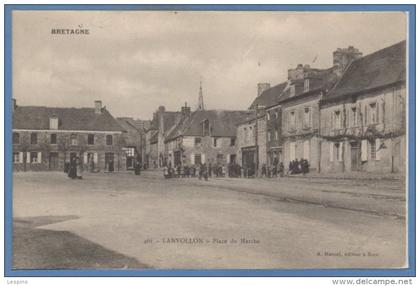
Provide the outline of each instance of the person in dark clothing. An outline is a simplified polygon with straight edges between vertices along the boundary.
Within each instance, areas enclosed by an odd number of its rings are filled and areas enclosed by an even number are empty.
[[[114,172],[114,163],[112,159],[111,159],[108,164],[108,171],[110,172]]]
[[[141,170],[141,166],[140,162],[136,160],[135,162],[134,171],[135,175],[140,175]]]
[[[267,168],[265,164],[263,164],[262,167],[261,177],[266,177],[267,175]]]
[[[211,177],[212,177],[212,165],[213,164],[209,163],[208,168],[208,176]]]
[[[69,178],[74,179],[77,177],[77,167],[76,160],[75,158],[71,158],[69,166],[68,175]]]
[[[177,165],[176,169],[177,171],[177,177],[180,178],[181,176],[181,165]]]

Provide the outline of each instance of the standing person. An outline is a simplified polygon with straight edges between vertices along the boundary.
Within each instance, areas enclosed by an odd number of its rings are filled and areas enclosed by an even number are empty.
[[[279,173],[280,177],[283,177],[284,175],[284,167],[283,162],[280,162],[279,167]]]
[[[69,178],[74,179],[77,177],[77,171],[76,160],[74,157],[70,159],[69,169],[68,170],[68,174]]]
[[[261,173],[261,177],[267,177],[267,169],[266,164],[263,164],[262,166]]]
[[[141,165],[139,161],[137,159],[135,162],[135,167],[134,169],[135,175],[140,175],[141,169]]]
[[[211,177],[212,177],[212,166],[211,162],[209,162],[208,169],[208,176]]]
[[[82,162],[78,156],[76,159],[76,176],[78,179],[82,179],[83,173],[83,167]]]
[[[110,161],[109,159],[108,166],[108,170],[109,172],[113,172],[114,170],[114,163],[112,158]]]

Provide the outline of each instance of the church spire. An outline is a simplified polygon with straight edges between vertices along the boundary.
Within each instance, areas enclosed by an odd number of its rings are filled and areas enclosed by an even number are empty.
[[[204,100],[203,98],[202,83],[200,79],[199,97],[198,100],[198,106],[197,110],[204,110]]]

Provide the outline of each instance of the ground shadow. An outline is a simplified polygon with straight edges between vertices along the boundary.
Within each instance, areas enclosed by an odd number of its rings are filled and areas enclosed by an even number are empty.
[[[15,218],[13,224],[13,269],[120,269],[149,268],[135,259],[105,248],[100,245],[85,239],[68,231],[55,231],[35,228],[38,226],[65,221],[71,219],[77,219],[77,216],[45,216],[41,217],[35,217]]]

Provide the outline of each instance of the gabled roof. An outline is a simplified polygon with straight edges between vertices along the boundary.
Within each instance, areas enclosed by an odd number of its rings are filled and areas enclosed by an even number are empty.
[[[150,124],[150,129],[158,130],[159,128],[159,114],[162,114],[163,120],[163,131],[166,132],[173,127],[173,125],[177,122],[177,118],[180,116],[181,112],[173,111],[165,111],[161,112],[155,112],[153,118],[153,119]]]
[[[255,99],[252,103],[249,109],[255,109],[256,105],[265,106],[266,108],[274,105],[277,104],[284,89],[287,85],[287,81],[279,84],[268,89],[261,93],[261,95],[256,98]]]
[[[396,44],[360,58],[354,61],[347,69],[344,73],[342,78],[332,90],[324,98],[325,101],[333,100],[348,95],[356,94],[362,92],[382,87],[403,81],[405,81],[406,75],[406,41],[403,41]]]
[[[167,135],[166,140],[171,140],[181,136],[202,136],[202,123],[206,120],[208,120],[211,127],[211,136],[220,137],[232,137],[236,136],[236,125],[245,117],[249,115],[252,111],[241,111],[219,110],[198,110],[181,120]]]
[[[58,130],[71,130],[94,131],[125,131],[109,112],[103,107],[101,114],[96,114],[94,108],[62,108],[54,107],[32,106],[17,106],[13,113],[13,128],[16,129],[39,130],[49,130],[49,118],[53,116],[57,116],[59,121]]]
[[[134,119],[130,117],[119,117],[115,119],[118,121],[118,122],[125,130],[130,129],[134,130],[138,132],[143,132],[150,127],[150,121],[148,120]]]

